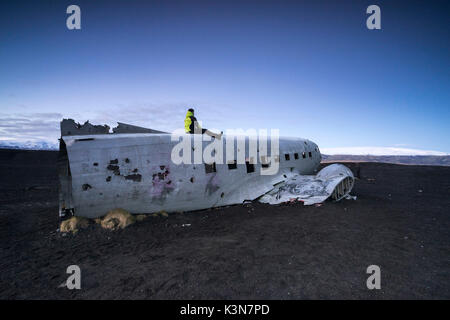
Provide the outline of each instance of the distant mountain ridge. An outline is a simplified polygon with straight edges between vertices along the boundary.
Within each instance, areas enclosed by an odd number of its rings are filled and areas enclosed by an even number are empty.
[[[322,162],[376,162],[413,165],[427,165],[450,166],[450,156],[448,155],[441,156],[431,155],[352,155],[345,154],[343,155],[330,155],[322,154]],[[58,142],[50,143],[46,141],[30,141],[24,142],[0,141],[0,149],[38,150],[51,150],[56,151],[60,148]]]
[[[446,155],[442,156],[428,155],[385,155],[381,156],[367,155],[326,155],[322,154],[322,162],[377,162],[398,164],[413,165],[422,165],[445,166],[450,166],[450,156]]]
[[[438,151],[417,149],[398,147],[370,147],[348,147],[326,148],[321,148],[322,154],[335,155],[360,155],[383,156],[446,156],[450,155],[449,153]]]
[[[12,149],[33,150],[58,150],[59,148],[59,144],[58,142],[52,143],[50,143],[46,141],[28,141],[24,142],[6,141],[0,141],[0,149]]]

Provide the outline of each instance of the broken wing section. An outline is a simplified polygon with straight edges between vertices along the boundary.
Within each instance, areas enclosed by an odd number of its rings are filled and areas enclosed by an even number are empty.
[[[96,134],[112,134],[133,133],[155,133],[153,134],[168,133],[160,131],[119,122],[118,121],[118,126],[113,128],[111,133],[109,125],[93,125],[87,121],[83,124],[77,123],[72,119],[63,119],[60,124],[61,136],[93,135]]]
[[[277,185],[269,192],[258,200],[263,203],[277,204],[289,201],[294,199],[303,201],[305,205],[310,205],[323,202],[330,197],[334,200],[338,201],[347,196],[353,188],[354,182],[354,177],[352,171],[344,165],[338,164],[333,164],[324,168],[316,175],[297,175]]]

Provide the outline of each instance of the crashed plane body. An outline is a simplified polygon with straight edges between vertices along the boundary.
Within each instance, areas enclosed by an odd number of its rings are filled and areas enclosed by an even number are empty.
[[[355,181],[350,170],[343,165],[331,165],[316,173],[322,158],[318,146],[312,141],[299,138],[280,138],[276,154],[272,153],[270,157],[260,156],[263,146],[258,144],[254,137],[241,137],[242,144],[237,140],[232,140],[234,153],[222,163],[211,162],[173,163],[173,150],[179,142],[168,133],[119,123],[111,134],[108,126],[94,126],[88,123],[80,125],[71,120],[64,119],[61,124],[61,134],[58,167],[60,186],[59,196],[60,208],[60,215],[71,214],[92,218],[101,217],[114,208],[122,208],[134,214],[151,213],[162,211],[174,212],[196,210],[242,203],[245,201],[258,199],[262,202],[274,204],[295,199],[302,200],[306,204],[321,202],[330,197],[338,201],[349,194]],[[210,141],[194,141],[198,135],[185,134],[181,137],[189,142],[189,159],[195,159],[196,148],[208,148]],[[223,136],[218,147],[214,147],[213,154],[227,151],[230,146],[230,140]],[[256,155],[249,148],[251,144],[256,145]],[[239,163],[239,151],[246,158]],[[274,173],[264,174],[274,168],[278,168]],[[268,141],[268,151],[273,142]]]

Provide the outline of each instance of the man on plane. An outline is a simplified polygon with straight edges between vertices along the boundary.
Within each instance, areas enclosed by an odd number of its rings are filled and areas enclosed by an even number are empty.
[[[185,132],[188,133],[192,134],[197,133],[205,134],[205,133],[210,136],[219,139],[221,139],[223,133],[217,134],[212,132],[207,129],[205,129],[201,128],[197,121],[197,120],[194,115],[194,109],[190,108],[191,109],[188,109],[184,123],[185,123]]]

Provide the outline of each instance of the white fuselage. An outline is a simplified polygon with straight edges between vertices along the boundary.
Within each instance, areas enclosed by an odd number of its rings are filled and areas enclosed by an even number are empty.
[[[65,166],[61,161],[59,165],[60,182],[60,210],[73,210],[75,215],[93,218],[102,216],[113,208],[122,208],[134,214],[158,212],[163,210],[168,212],[197,210],[214,207],[241,203],[246,200],[253,200],[272,190],[274,185],[285,180],[295,174],[307,175],[316,173],[321,160],[321,154],[316,144],[308,140],[297,138],[279,138],[279,157],[273,158],[279,167],[276,173],[271,175],[261,174],[262,165],[258,148],[256,164],[237,163],[234,167],[229,158],[224,157],[224,163],[217,163],[213,166],[202,163],[174,164],[171,157],[173,148],[178,142],[172,141],[170,134],[144,134],[109,134],[74,136],[64,136],[60,153],[61,159],[67,159]],[[246,145],[245,158],[249,160],[248,142],[253,138],[245,137]],[[222,139],[225,155],[227,140],[225,135]],[[203,148],[212,142],[204,141]],[[186,139],[192,139],[194,135],[186,135]],[[238,148],[235,146],[234,160]]]

